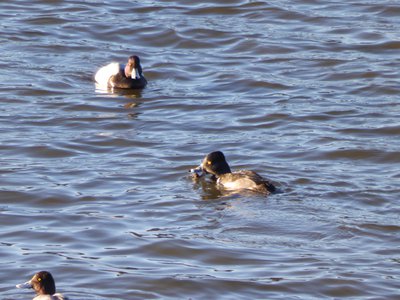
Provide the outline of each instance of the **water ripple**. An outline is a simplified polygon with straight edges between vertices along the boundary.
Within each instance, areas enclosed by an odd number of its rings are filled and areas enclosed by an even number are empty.
[[[399,6],[392,1],[368,2],[277,1],[273,2],[237,0],[194,2],[180,1],[118,1],[99,3],[91,1],[21,1],[0,3],[1,96],[0,175],[1,252],[4,267],[15,266],[2,281],[0,292],[3,299],[25,299],[33,296],[31,291],[18,291],[14,286],[40,269],[50,269],[56,278],[58,290],[75,299],[271,298],[275,299],[366,298],[397,299],[399,271],[398,242],[399,238],[398,205],[399,110],[398,95]],[[219,189],[210,180],[193,180],[186,171],[199,163],[206,153],[218,149],[224,151],[233,169],[252,169],[275,182],[281,192],[266,197],[251,193],[228,193]],[[142,91],[99,92],[93,82],[93,74],[101,66],[112,61],[124,62],[130,54],[139,54],[149,85]]]

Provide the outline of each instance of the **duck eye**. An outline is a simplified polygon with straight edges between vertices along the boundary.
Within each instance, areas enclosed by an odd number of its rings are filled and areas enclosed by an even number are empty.
[[[211,165],[211,161],[207,161],[207,165]]]
[[[39,277],[37,280],[40,282],[42,279]]]

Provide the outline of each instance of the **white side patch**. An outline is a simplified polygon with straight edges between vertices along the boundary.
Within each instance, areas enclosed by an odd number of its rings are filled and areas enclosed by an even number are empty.
[[[96,72],[95,76],[95,80],[99,86],[99,87],[104,88],[102,87],[107,88],[109,78],[113,75],[115,75],[119,72],[120,68],[120,64],[118,63],[111,63],[101,68]]]
[[[140,79],[140,77],[138,69],[135,68],[133,73],[132,71],[131,78],[134,79]]]
[[[256,189],[257,187],[257,186],[253,181],[246,178],[242,178],[234,181],[229,181],[222,184],[218,178],[217,183],[221,184],[226,189],[230,190],[249,189]]]

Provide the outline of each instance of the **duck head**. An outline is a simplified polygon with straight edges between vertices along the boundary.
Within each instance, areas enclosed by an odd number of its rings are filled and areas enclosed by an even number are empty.
[[[20,284],[16,285],[17,288],[30,288],[34,289],[37,294],[40,295],[52,295],[56,293],[56,289],[54,280],[50,272],[44,271],[40,271],[33,276],[32,279],[27,282]]]
[[[134,55],[135,56],[130,56],[124,70],[125,76],[128,78],[136,79],[140,79],[142,75],[142,68],[140,62],[140,60],[138,56]]]
[[[206,155],[201,164],[196,168],[190,170],[190,172],[195,174],[198,178],[199,177],[203,175],[203,173],[208,174],[212,174],[212,175],[217,177],[223,174],[230,173],[231,173],[231,169],[226,161],[224,154],[220,151],[216,151],[210,153]]]

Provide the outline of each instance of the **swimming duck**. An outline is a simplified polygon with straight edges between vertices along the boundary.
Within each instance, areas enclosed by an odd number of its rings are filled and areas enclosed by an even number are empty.
[[[224,154],[220,151],[216,151],[210,153],[205,157],[200,165],[196,168],[189,170],[196,177],[200,177],[206,174],[211,174],[218,184],[229,190],[251,190],[267,194],[274,192],[276,189],[274,185],[269,181],[253,171],[243,170],[232,172],[225,158]]]
[[[56,293],[55,282],[50,272],[44,271],[40,271],[33,276],[30,281],[20,284],[16,285],[17,288],[33,288],[38,295],[32,300],[67,300],[69,299],[59,293]]]
[[[147,83],[146,79],[143,75],[139,57],[135,55],[129,57],[126,65],[121,65],[118,63],[111,63],[101,68],[96,72],[95,77],[95,81],[98,83],[100,87],[105,88],[133,89],[141,89],[145,87]]]

